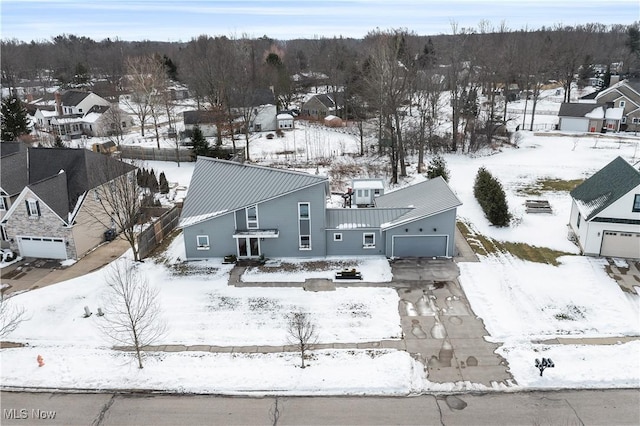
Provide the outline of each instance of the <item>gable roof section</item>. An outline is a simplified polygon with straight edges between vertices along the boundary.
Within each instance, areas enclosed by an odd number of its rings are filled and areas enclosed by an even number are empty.
[[[602,104],[579,103],[562,103],[558,115],[560,117],[585,117],[596,109],[604,107]]]
[[[194,110],[190,111],[184,111],[183,114],[184,124],[214,124],[221,121],[222,119],[221,113],[213,111],[207,110]]]
[[[351,208],[326,209],[326,223],[327,229],[334,229],[343,230],[367,228],[380,228],[381,224],[391,222],[414,209],[408,208],[363,208],[359,209]]]
[[[20,142],[2,142],[0,145],[0,188],[10,196],[20,193],[24,187],[28,184],[28,180],[27,161],[28,157],[27,146]]]
[[[283,170],[260,166],[250,165],[198,156],[182,213],[180,225],[184,227],[233,211],[253,205],[319,184],[328,185],[328,178],[295,171]]]
[[[29,153],[29,183],[36,183],[55,175],[64,170],[67,182],[67,195],[68,212],[73,211],[79,197],[86,191],[97,187],[117,177],[135,169],[135,167],[104,155],[83,149],[59,148],[30,148]]]
[[[71,90],[67,90],[61,95],[61,99],[62,105],[67,106],[76,106],[86,98],[91,93],[81,91]]]
[[[412,209],[403,215],[391,221],[381,225],[382,229],[390,228],[437,214],[456,208],[462,204],[442,177],[438,177],[385,194],[375,199],[376,207],[406,207]]]
[[[590,220],[606,208],[640,184],[640,171],[637,170],[621,157],[618,157],[570,192],[570,194],[577,204],[579,209],[585,220]]]
[[[61,172],[53,176],[38,182],[29,185],[29,189],[34,193],[52,210],[62,219],[66,221],[68,217],[69,210],[68,203],[69,198],[67,184],[67,176],[65,172]]]
[[[619,93],[623,95],[633,101],[629,95],[633,96],[635,93],[636,97],[636,101],[640,99],[640,79],[625,79],[599,92],[596,97],[596,100],[614,91]],[[623,93],[630,90],[630,93]]]

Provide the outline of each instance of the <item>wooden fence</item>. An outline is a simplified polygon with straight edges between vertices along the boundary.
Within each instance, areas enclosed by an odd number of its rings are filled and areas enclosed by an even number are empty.
[[[126,159],[132,159],[154,161],[168,161],[177,162],[178,160],[182,162],[190,162],[195,160],[192,158],[191,149],[181,149],[177,150],[173,148],[163,148],[132,146],[120,146],[120,157]]]
[[[181,209],[177,207],[173,207],[172,209],[167,211],[152,223],[146,229],[139,233],[137,238],[140,257],[142,259],[146,258],[163,240],[167,235],[177,227],[181,211]]]

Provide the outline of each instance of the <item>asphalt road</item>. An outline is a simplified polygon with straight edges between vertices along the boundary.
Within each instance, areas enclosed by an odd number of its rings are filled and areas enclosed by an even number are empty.
[[[361,425],[417,424],[425,425],[640,425],[640,389],[627,390],[528,392],[447,396],[443,395],[427,395],[403,398],[363,397],[267,397],[259,398],[231,397],[192,395],[67,394],[52,393],[0,392],[0,403],[2,411],[1,425],[246,425],[273,425],[276,399],[278,404],[277,425],[321,425],[338,424]]]

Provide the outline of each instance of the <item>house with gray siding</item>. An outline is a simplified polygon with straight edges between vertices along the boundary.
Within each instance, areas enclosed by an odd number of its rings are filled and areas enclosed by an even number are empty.
[[[300,172],[198,157],[179,225],[183,228],[186,259],[202,259],[235,255],[239,258],[276,257],[308,257],[382,255],[389,257],[450,257],[454,255],[454,242],[456,210],[461,203],[442,178],[433,179],[376,197],[374,208],[326,208],[326,199],[330,195],[328,178]]]

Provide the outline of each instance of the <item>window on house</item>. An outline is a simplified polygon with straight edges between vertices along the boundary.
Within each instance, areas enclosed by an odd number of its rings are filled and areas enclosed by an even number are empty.
[[[4,241],[7,241],[8,239],[7,232],[6,234],[6,229],[4,224],[0,225],[0,239]]]
[[[619,107],[624,108],[626,105],[626,101],[622,100],[621,100],[619,104]]]
[[[342,234],[343,233],[334,233],[333,236],[333,240],[336,241],[343,241]]]
[[[369,197],[369,191],[370,190],[366,189],[364,191],[364,197]]]
[[[7,210],[7,203],[4,196],[0,196],[0,211]]]
[[[80,107],[78,110],[79,113],[82,113],[83,111]]]
[[[310,203],[306,202],[299,202],[298,205],[298,213],[299,235],[299,250],[311,250],[311,241],[310,218]]]
[[[640,122],[640,118],[635,117],[632,119],[632,123],[635,124],[639,124]]]
[[[31,200],[26,200],[27,211],[30,218],[31,217],[39,217],[40,215],[40,210],[38,201],[30,199]]]
[[[121,126],[122,124],[122,128],[126,128],[126,122],[124,121],[122,121]]]
[[[380,195],[380,189],[375,189],[374,192],[374,196],[376,196],[376,197]]]
[[[634,199],[633,207],[632,211],[635,212],[640,212],[640,194],[635,194]]]
[[[627,117],[625,116],[624,115],[621,119],[621,124],[625,124],[627,121]]]
[[[207,235],[199,235],[196,237],[197,243],[197,249],[200,250],[207,250],[210,248],[209,241],[209,236]]]
[[[310,217],[309,207],[309,203],[299,203],[299,219],[301,220],[306,219],[307,221]]]
[[[258,224],[258,220],[257,205],[255,205],[246,208],[246,212],[247,228],[250,229],[257,229],[259,225]]]
[[[373,233],[364,233],[363,236],[363,247],[366,248],[374,248],[375,246],[375,234]]]
[[[576,224],[578,229],[580,226],[581,218],[581,214],[582,213],[578,212],[577,222]]]

